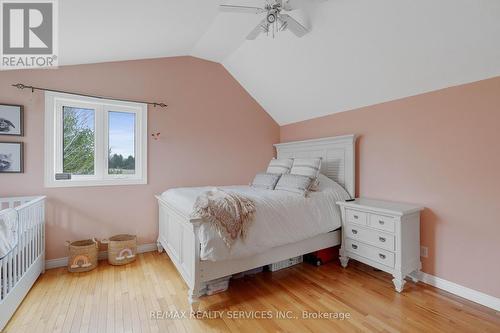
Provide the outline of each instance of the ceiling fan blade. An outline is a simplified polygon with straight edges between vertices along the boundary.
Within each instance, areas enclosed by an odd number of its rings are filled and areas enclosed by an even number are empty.
[[[245,6],[229,5],[220,5],[219,8],[220,11],[225,12],[247,13],[250,14],[259,14],[265,12],[265,9],[256,7]]]
[[[255,40],[259,34],[263,32],[264,30],[264,28],[267,23],[266,19],[263,19],[248,35],[246,38],[248,40]]]
[[[292,17],[286,14],[280,14],[279,17],[284,23],[285,25],[285,29],[289,30],[297,36],[299,37],[303,37],[304,35],[308,33],[308,29],[306,28]]]
[[[303,8],[315,3],[319,3],[327,1],[328,0],[282,0],[282,6],[283,10],[288,11],[292,11],[294,10]]]
[[[291,11],[295,9],[296,9],[295,3],[290,1],[291,0],[282,0],[282,9],[286,11]]]

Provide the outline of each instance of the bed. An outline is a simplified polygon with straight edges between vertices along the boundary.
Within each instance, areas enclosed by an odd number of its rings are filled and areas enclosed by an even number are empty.
[[[209,281],[283,260],[340,244],[340,221],[335,204],[336,193],[311,193],[307,201],[303,198],[290,199],[277,192],[267,190],[267,194],[245,186],[222,187],[239,192],[257,201],[257,214],[254,223],[261,226],[252,225],[244,242],[238,242],[229,252],[223,245],[218,237],[210,237],[210,233],[216,231],[210,229],[208,224],[195,217],[191,217],[190,209],[196,196],[211,188],[182,188],[168,191],[156,196],[159,206],[159,224],[158,251],[165,250],[189,288],[188,300],[193,310],[197,309],[200,295],[205,283]],[[341,185],[350,196],[354,198],[355,180],[355,135],[342,136],[276,144],[277,158],[307,158],[322,157],[321,173]],[[267,220],[278,221],[287,221],[287,217],[289,222],[288,231],[284,222],[269,224],[275,228],[267,231],[262,223]],[[311,226],[310,230],[298,228],[302,219],[309,219],[302,224]],[[276,207],[273,214],[272,207],[266,208],[266,203]]]

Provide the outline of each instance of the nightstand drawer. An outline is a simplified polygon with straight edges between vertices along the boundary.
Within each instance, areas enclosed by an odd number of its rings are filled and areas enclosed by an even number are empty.
[[[368,213],[363,212],[349,209],[346,209],[346,218],[347,222],[355,223],[359,224],[366,225],[368,221]]]
[[[346,239],[346,247],[347,251],[360,256],[392,268],[394,267],[394,262],[395,258],[394,253],[366,244],[350,239]]]
[[[395,236],[374,230],[372,230],[358,226],[349,224],[344,227],[346,228],[345,235],[350,238],[355,240],[359,240],[389,251],[395,251]]]
[[[369,223],[370,226],[374,228],[382,230],[391,232],[395,232],[395,226],[394,217],[380,215],[374,214],[370,214]]]

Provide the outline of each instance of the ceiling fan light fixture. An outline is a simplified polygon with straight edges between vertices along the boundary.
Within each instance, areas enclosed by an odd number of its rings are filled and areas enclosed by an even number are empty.
[[[247,40],[255,40],[260,33],[265,33],[269,36],[270,32],[273,39],[277,33],[281,31],[288,30],[298,37],[303,37],[309,30],[289,15],[283,12],[294,10],[293,9],[288,0],[266,0],[265,8],[234,5],[220,5],[221,11],[228,12],[234,12],[256,14],[266,13],[265,17],[262,20],[247,36]]]
[[[277,16],[277,13],[274,11],[270,11],[269,13],[268,11],[267,18],[266,16],[267,21],[269,24],[273,24],[276,20]]]

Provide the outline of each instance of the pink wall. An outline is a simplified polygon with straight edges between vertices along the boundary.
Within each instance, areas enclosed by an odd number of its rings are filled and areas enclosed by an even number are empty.
[[[153,195],[171,187],[182,186],[247,183],[255,172],[263,169],[274,152],[271,144],[279,141],[279,127],[228,73],[220,64],[189,57],[71,66],[53,70],[0,72],[0,102],[25,105],[25,138],[0,137],[0,141],[25,141],[25,173],[17,175],[0,174],[0,196],[43,194],[48,195],[47,220],[47,259],[65,256],[64,240],[95,236],[99,238],[125,232],[138,234],[140,243],[153,243],[157,234],[156,205]],[[423,259],[424,271],[451,281],[500,297],[498,256],[500,252],[500,151],[497,146],[500,141],[500,77],[280,127],[282,142],[319,137],[356,133],[360,135],[357,146],[357,194],[369,197],[418,203],[427,207],[422,218],[422,245],[429,246],[429,258]],[[148,185],[52,189],[43,188],[43,94],[18,91],[8,85],[16,82],[129,99],[166,101],[170,107],[166,110],[149,108],[149,132],[162,132],[161,141],[149,141]]]
[[[423,271],[500,298],[499,267],[500,244],[500,77],[429,93],[292,124],[281,127],[281,142],[354,133],[361,135],[357,144],[357,195],[368,197],[417,203],[426,207],[421,220],[421,244],[429,247],[429,257],[423,260]]]
[[[25,105],[25,137],[17,139],[0,135],[0,141],[25,141],[25,174],[0,174],[0,196],[43,194],[48,195],[47,220],[47,259],[66,256],[64,241],[93,237],[107,237],[117,233],[133,233],[138,235],[139,243],[153,243],[157,235],[157,215],[154,195],[172,187],[217,184],[237,184],[248,183],[256,172],[264,168],[274,153],[272,144],[279,142],[279,127],[220,64],[189,57],[160,59],[62,67],[57,70],[0,72],[0,102]],[[44,188],[43,183],[44,98],[43,93],[23,91],[11,88],[10,84],[18,82],[38,86],[130,99],[164,101],[169,104],[168,110],[149,108],[149,132],[162,132],[160,141],[149,140],[148,185],[51,189]]]

